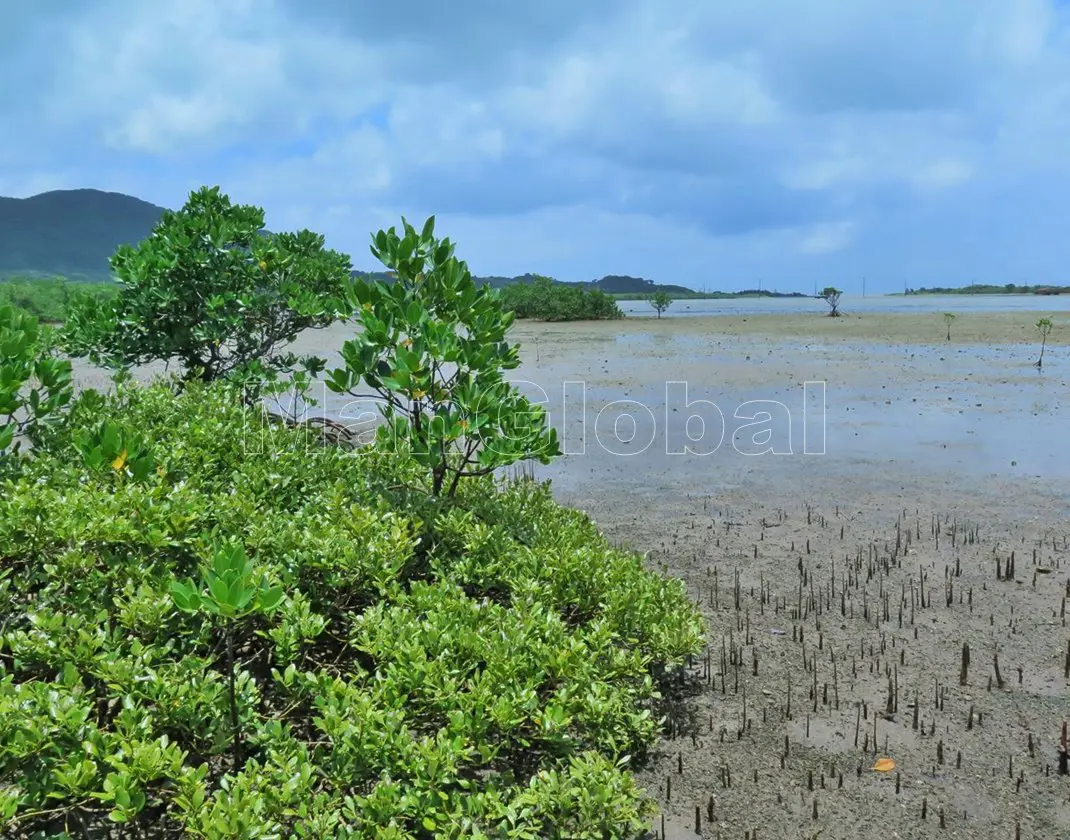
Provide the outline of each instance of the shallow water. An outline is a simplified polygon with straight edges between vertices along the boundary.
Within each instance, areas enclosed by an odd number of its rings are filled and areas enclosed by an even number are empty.
[[[1070,458],[1066,458],[1064,433],[1070,426],[1070,404],[1039,379],[1032,387],[955,382],[940,385],[841,387],[826,382],[824,412],[817,392],[807,401],[802,387],[719,390],[714,394],[691,388],[690,399],[713,399],[725,419],[722,439],[717,411],[670,407],[659,384],[630,389],[629,399],[636,399],[651,411],[635,407],[605,408],[622,393],[612,388],[573,389],[566,417],[560,401],[550,400],[551,417],[569,454],[549,466],[537,466],[535,475],[552,479],[561,492],[584,492],[590,484],[625,483],[652,489],[685,483],[696,493],[714,492],[750,478],[805,483],[808,476],[842,477],[943,476],[962,482],[1036,477],[1070,489]],[[748,400],[769,401],[770,421],[759,435],[735,414]],[[688,419],[693,414],[692,433],[698,441],[686,439]],[[708,433],[703,439],[698,416],[705,418]],[[588,404],[580,420],[581,392]]]
[[[803,496],[833,492],[873,491],[886,485],[908,495],[911,487],[944,486],[948,492],[1028,484],[1070,505],[1070,464],[1065,437],[1070,425],[1070,345],[1048,346],[1043,372],[1032,367],[1036,348],[1026,343],[961,345],[932,342],[785,337],[760,333],[727,336],[702,332],[649,330],[637,319],[618,328],[525,324],[521,341],[524,364],[511,376],[531,398],[544,403],[566,454],[549,465],[535,465],[535,477],[552,479],[558,496],[573,503],[609,493],[656,497],[685,491],[698,494],[742,490]],[[341,398],[323,390],[318,409],[369,436],[379,416],[375,401]],[[314,336],[300,351],[334,356],[328,367],[341,363],[334,351],[352,331],[341,325]],[[996,296],[989,298],[955,297],[962,305],[1070,304],[1070,298]],[[875,302],[943,304],[938,297],[872,298]],[[824,383],[824,413],[817,384]],[[776,306],[794,301],[758,301]]]
[[[1070,312],[1070,295],[946,295],[872,296],[844,295],[841,299],[840,310],[845,313],[887,313],[916,312],[920,313],[961,312],[995,313],[1009,311]],[[812,298],[741,298],[721,300],[677,300],[662,314],[662,318],[704,315],[799,314],[826,312],[828,308],[823,300]],[[618,302],[625,315],[656,315],[646,300],[626,300]]]
[[[552,361],[528,362],[511,376],[529,397],[545,405],[566,454],[549,466],[535,465],[535,476],[552,479],[558,492],[570,498],[612,488],[656,494],[684,486],[699,494],[766,482],[803,491],[840,478],[887,481],[905,486],[924,476],[961,485],[1023,479],[1044,482],[1070,499],[1070,457],[1066,457],[1065,430],[1070,429],[1070,403],[1066,371],[1070,370],[1070,347],[1051,347],[1043,373],[1029,366],[1030,351],[1018,345],[949,348],[935,345],[849,341],[772,340],[764,336],[720,342],[693,335],[664,336],[630,332],[626,335],[557,340]],[[373,401],[356,402],[326,393],[324,402],[328,415],[370,430],[377,410]]]

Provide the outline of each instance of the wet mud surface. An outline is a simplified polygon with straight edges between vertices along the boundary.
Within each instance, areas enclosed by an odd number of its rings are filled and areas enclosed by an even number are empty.
[[[708,620],[708,648],[666,708],[666,734],[639,778],[664,811],[652,828],[671,837],[855,838],[864,836],[993,838],[1065,836],[1070,829],[1070,777],[1057,775],[1061,723],[1070,716],[1065,601],[1070,592],[1070,460],[1067,456],[1069,358],[1064,348],[1049,349],[1043,373],[1031,367],[1031,347],[1016,343],[992,346],[746,334],[728,337],[666,333],[661,324],[654,333],[568,341],[567,330],[542,326],[537,363],[526,343],[524,374],[547,393],[552,419],[585,427],[584,448],[535,473],[552,479],[560,500],[587,510],[611,538],[646,553],[652,566],[683,579]],[[688,416],[698,412],[715,428],[715,412],[665,394],[667,381],[687,382],[688,398],[714,401],[725,417],[725,440],[707,455],[685,453]],[[759,441],[734,413],[749,401],[782,402],[791,416]],[[563,380],[583,381],[586,412],[570,406]],[[804,382],[824,382],[824,424],[818,401],[804,393]],[[970,645],[970,667],[961,685],[962,643]],[[883,757],[896,763],[888,773],[870,769]],[[791,452],[753,454],[762,443]],[[618,403],[634,398],[652,411]]]

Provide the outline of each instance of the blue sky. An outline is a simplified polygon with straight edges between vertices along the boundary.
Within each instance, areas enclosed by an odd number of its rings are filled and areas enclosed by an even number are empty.
[[[625,273],[697,287],[806,289],[832,282],[849,291],[896,291],[906,285],[1070,281],[1070,6],[1053,0],[757,0],[745,4],[696,0],[565,0],[377,3],[348,0],[95,0],[41,0],[12,6],[0,35],[0,115],[0,195],[27,196],[47,189],[87,187],[121,191],[173,208],[200,184],[219,184],[236,200],[264,206],[271,229],[312,228],[366,269],[375,267],[366,245],[373,229],[434,214],[476,274],[536,272],[572,281]]]

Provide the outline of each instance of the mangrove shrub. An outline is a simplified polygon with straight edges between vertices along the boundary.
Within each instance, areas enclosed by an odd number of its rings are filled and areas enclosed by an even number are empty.
[[[539,276],[529,282],[517,282],[506,285],[501,290],[503,306],[520,319],[535,319],[549,321],[590,320],[617,319],[624,317],[614,297],[597,288],[587,288],[556,283],[551,278]]]
[[[122,245],[111,259],[112,270],[121,287],[112,299],[78,295],[70,304],[64,341],[72,352],[108,366],[127,367],[158,361],[178,361],[187,379],[215,380],[256,367],[258,378],[269,378],[304,368],[319,372],[323,360],[298,358],[281,350],[303,330],[329,325],[339,314],[344,286],[350,278],[349,257],[325,248],[323,237],[306,230],[295,233],[265,233],[263,209],[254,206],[233,204],[216,186],[192,192],[182,209],[165,213],[149,237],[136,245]]]
[[[322,447],[303,429],[277,428],[270,453],[252,454],[244,442],[261,415],[235,398],[233,384],[190,382],[177,397],[167,384],[82,396],[72,405],[69,435],[55,435],[0,490],[0,833],[4,837],[396,838],[638,838],[648,824],[651,806],[636,786],[629,768],[656,738],[657,674],[701,647],[704,631],[684,586],[646,571],[639,556],[611,547],[586,516],[557,506],[546,487],[531,481],[499,486],[489,476],[465,482],[451,502],[406,490],[424,468],[392,452]],[[119,425],[108,446],[136,429],[155,468],[132,475],[117,458],[104,466],[84,442],[96,440],[101,422]]]

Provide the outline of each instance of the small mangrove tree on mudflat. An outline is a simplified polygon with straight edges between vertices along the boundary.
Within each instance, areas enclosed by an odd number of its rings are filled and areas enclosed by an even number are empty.
[[[1042,368],[1043,361],[1046,344],[1046,341],[1053,328],[1053,321],[1049,318],[1041,318],[1035,323],[1035,327],[1041,338],[1041,344],[1039,357],[1035,365],[1038,369]]]
[[[828,286],[823,289],[820,296],[830,307],[830,312],[828,313],[830,317],[839,317],[841,314],[839,310],[839,302],[843,291],[832,286]]]
[[[659,291],[652,294],[648,299],[649,304],[655,309],[659,320],[664,312],[673,303],[673,299],[669,293],[665,291]]]

